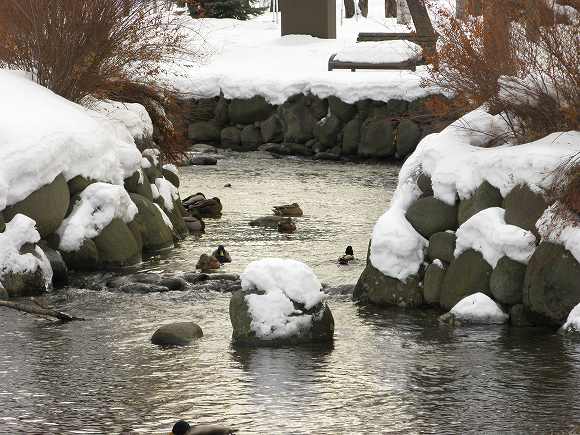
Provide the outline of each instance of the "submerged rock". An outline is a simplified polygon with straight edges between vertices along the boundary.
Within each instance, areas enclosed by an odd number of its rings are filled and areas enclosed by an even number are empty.
[[[151,339],[151,342],[156,345],[171,346],[181,346],[189,344],[194,340],[203,337],[203,332],[200,326],[192,322],[179,322],[162,326],[154,333]]]

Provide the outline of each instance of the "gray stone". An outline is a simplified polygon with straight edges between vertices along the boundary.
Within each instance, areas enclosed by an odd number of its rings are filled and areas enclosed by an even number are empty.
[[[523,295],[523,303],[526,309],[537,316],[536,322],[557,325],[561,325],[566,319],[569,313],[580,301],[580,265],[575,259],[573,255],[562,246],[547,242],[542,242],[531,257],[528,265],[524,282]]]
[[[29,271],[14,273],[11,272],[0,275],[0,282],[3,286],[10,297],[19,297],[39,295],[46,292],[46,284],[44,276],[39,266],[34,272]]]
[[[230,103],[228,110],[230,123],[244,125],[253,124],[254,122],[263,121],[273,114],[275,107],[267,102],[262,96],[256,96],[250,99],[233,99]]]
[[[168,248],[173,247],[173,232],[164,222],[160,211],[150,200],[140,195],[131,193],[130,196],[132,200],[138,208],[138,213],[133,220],[140,230],[143,244],[144,251],[152,251],[154,252]]]
[[[140,195],[146,198],[150,201],[153,201],[153,197],[150,180],[144,172],[135,172],[132,176],[124,180],[124,186],[126,191],[130,193],[135,193]]]
[[[532,192],[527,185],[518,185],[507,195],[503,202],[503,207],[505,210],[505,220],[507,224],[514,225],[532,232],[539,238],[537,230],[535,226],[536,223],[548,206],[544,197],[539,193]]]
[[[194,142],[206,142],[215,143],[219,142],[220,138],[220,131],[218,127],[212,122],[206,121],[201,121],[189,125],[188,132],[188,137]]]
[[[284,127],[284,142],[293,143],[304,143],[313,138],[313,130],[317,121],[307,107],[304,95],[299,95],[291,98],[279,108],[279,114],[282,120]]]
[[[5,221],[11,221],[16,214],[22,214],[27,216],[36,222],[36,227],[42,239],[46,237],[57,230],[65,217],[68,210],[70,198],[70,194],[67,182],[61,173],[53,181],[30,194],[23,200],[6,208],[3,212]]]
[[[161,326],[153,335],[151,339],[152,344],[166,346],[183,346],[189,344],[194,340],[203,337],[203,332],[200,326],[192,322],[180,322]]]
[[[244,151],[250,151],[257,150],[259,146],[263,144],[263,139],[261,134],[260,129],[254,126],[247,126],[242,129],[241,134],[241,144]]]
[[[408,119],[403,119],[399,124],[397,131],[397,155],[400,157],[404,157],[411,154],[416,149],[421,137],[421,130],[418,124]]]
[[[332,342],[334,333],[334,320],[331,310],[325,302],[321,303],[309,310],[305,310],[303,306],[299,306],[295,303],[295,307],[306,314],[312,315],[312,323],[309,329],[299,329],[296,334],[289,337],[272,339],[265,339],[257,336],[251,327],[252,320],[246,300],[246,296],[252,294],[258,294],[257,290],[238,290],[233,293],[230,301],[229,312],[233,330],[232,339],[235,344],[249,346],[270,346],[291,345]]]
[[[432,305],[438,305],[440,300],[441,292],[446,270],[442,267],[435,263],[431,263],[427,268],[425,274],[423,286],[425,303]]]
[[[52,283],[55,288],[60,288],[68,284],[69,279],[68,276],[68,268],[60,252],[49,247],[43,244],[42,248],[51,265],[53,273],[52,279]]]
[[[188,285],[187,281],[185,279],[178,277],[166,277],[161,279],[160,284],[162,286],[166,287],[171,291],[181,291],[186,289]]]
[[[518,304],[510,307],[510,322],[511,326],[524,327],[534,326],[533,325],[528,316],[527,310],[525,308],[523,304]]]
[[[161,168],[159,164],[155,164],[155,162],[152,156],[147,155],[143,157],[149,162],[150,166],[147,168],[143,168],[142,170],[148,178],[152,183],[158,178],[162,178],[162,172]]]
[[[404,283],[394,278],[385,275],[373,266],[369,260],[353,291],[353,299],[365,303],[370,303],[375,305],[384,306],[416,307],[423,304],[423,294],[420,283],[417,277],[411,276]]]
[[[304,156],[311,156],[314,154],[313,150],[308,148],[306,145],[294,143],[284,143],[282,151],[289,155]]]
[[[240,130],[236,127],[225,127],[221,132],[221,145],[225,147],[232,148],[238,148],[241,143],[241,134]]]
[[[425,238],[430,238],[434,233],[457,229],[457,207],[449,205],[440,200],[433,197],[428,197],[419,199],[410,206],[406,213],[406,218],[417,231]]]
[[[283,125],[278,115],[274,114],[260,124],[261,133],[263,138],[264,142],[268,143],[275,142],[281,142],[284,136]]]
[[[162,173],[164,178],[170,182],[171,184],[177,188],[179,188],[180,184],[179,176],[172,171],[167,169],[162,169]]]
[[[463,298],[475,293],[481,292],[490,295],[489,288],[489,284],[492,267],[487,263],[479,252],[472,250],[467,250],[458,256],[450,265],[444,277],[441,293],[440,304],[444,309],[449,310]]]
[[[141,252],[137,243],[131,231],[126,224],[121,219],[115,218],[102,230],[98,236],[94,238],[94,241],[99,253],[99,261],[101,266],[106,268],[113,267],[123,267],[139,263],[141,260]]]
[[[328,99],[329,111],[344,123],[346,123],[352,119],[356,115],[357,111],[356,105],[347,103],[334,96],[330,96]]]
[[[333,152],[320,152],[315,154],[314,158],[315,160],[336,161],[340,161],[342,157],[338,154]]]
[[[180,200],[176,199],[173,204],[173,208],[172,210],[162,207],[166,213],[170,220],[173,226],[174,231],[176,234],[178,239],[182,240],[186,238],[187,235],[189,235],[189,231],[188,227],[185,222],[183,213],[182,211],[183,207]]]
[[[98,269],[99,265],[99,256],[97,248],[93,240],[88,239],[84,241],[79,250],[72,252],[68,252],[60,251],[69,269],[83,271],[93,271]]]
[[[214,112],[214,121],[218,127],[223,127],[229,123],[228,104],[226,99],[221,95],[215,107]]]
[[[382,158],[393,156],[395,152],[395,144],[393,138],[393,129],[391,121],[387,119],[382,119],[370,118],[365,121],[361,128],[361,138],[357,154],[363,157]]]
[[[424,173],[422,173],[418,176],[417,181],[417,185],[421,191],[425,194],[429,195],[433,195],[432,181],[430,176]]]
[[[3,215],[3,214],[0,210],[0,233],[4,232],[6,227]]]
[[[69,188],[70,196],[80,193],[87,187],[92,184],[96,182],[96,181],[87,178],[80,175],[77,175],[67,182]]]
[[[137,282],[128,282],[115,289],[121,293],[136,294],[162,293],[170,290],[168,288],[160,285],[143,283]]]
[[[328,102],[326,99],[322,99],[314,95],[308,95],[306,99],[306,103],[310,111],[315,119],[319,120],[325,117],[328,113]]]
[[[502,197],[500,191],[485,180],[476,190],[470,198],[462,200],[460,202],[458,210],[458,223],[460,225],[479,212],[491,207],[501,207],[502,203]]]
[[[409,108],[409,104],[407,101],[398,99],[392,99],[387,102],[387,109],[389,114],[391,115],[398,116],[403,114],[407,112]]]
[[[451,263],[454,259],[454,253],[456,245],[456,235],[457,234],[445,231],[443,232],[438,232],[434,234],[429,238],[428,257],[432,260],[438,259],[447,263]]]
[[[362,122],[357,116],[346,124],[343,130],[342,147],[342,155],[355,155],[357,154],[360,141]]]
[[[522,302],[522,294],[523,286],[526,270],[526,266],[507,257],[502,257],[498,262],[490,277],[490,290],[495,300],[503,304],[510,305],[515,305]]]
[[[340,119],[336,116],[331,114],[318,122],[314,127],[313,133],[318,142],[323,146],[323,150],[334,147],[338,142],[338,136],[341,130],[341,123]]]
[[[191,115],[186,117],[193,121],[208,121],[214,118],[215,114],[215,110],[218,103],[218,98],[213,97],[209,98],[198,98],[191,101]]]
[[[189,158],[189,163],[190,165],[199,166],[206,166],[217,165],[217,160],[215,157],[207,156],[193,156]]]
[[[144,245],[143,240],[143,229],[141,225],[134,220],[130,222],[127,225],[134,237],[138,247],[138,251],[142,253]]]

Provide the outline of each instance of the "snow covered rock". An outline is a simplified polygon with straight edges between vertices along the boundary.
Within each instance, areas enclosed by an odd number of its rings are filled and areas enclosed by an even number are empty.
[[[96,100],[92,99],[85,104],[92,109],[104,115],[109,119],[123,125],[130,133],[133,138],[143,145],[152,139],[153,131],[153,124],[149,115],[145,107],[137,103],[124,103],[107,100]]]
[[[172,228],[165,222],[164,215],[165,213],[150,200],[140,195],[134,193],[130,193],[130,198],[137,207],[138,212],[131,225],[135,225],[141,236],[144,251],[150,252],[154,252],[173,247],[174,243]],[[170,219],[165,215],[166,220]]]
[[[562,326],[561,331],[564,332],[573,332],[580,333],[580,303],[575,306],[569,314],[567,318],[566,323]]]
[[[322,286],[312,270],[304,264],[294,260],[273,258],[256,261],[248,265],[241,277],[242,281],[242,290],[235,292],[230,300],[230,317],[233,328],[233,341],[240,344],[264,346],[333,341],[334,321],[330,309],[324,301],[326,295],[321,291]]]
[[[491,207],[501,207],[503,199],[499,190],[486,181],[479,186],[471,196],[460,201],[458,211],[458,223],[461,225],[473,216],[481,211]]]
[[[49,288],[52,278],[52,270],[48,259],[41,248],[35,244],[41,239],[39,234],[35,227],[35,222],[25,215],[17,214],[6,225],[5,231],[0,234],[0,286],[11,296],[22,296],[42,293]]]
[[[445,323],[458,324],[466,323],[473,324],[502,324],[507,322],[509,318],[508,314],[504,313],[497,303],[493,301],[490,297],[482,293],[476,293],[466,297],[460,301],[452,308],[450,312],[440,317],[440,320]]]

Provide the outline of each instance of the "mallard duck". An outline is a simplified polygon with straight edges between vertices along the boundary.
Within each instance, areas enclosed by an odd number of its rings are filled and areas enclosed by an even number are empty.
[[[340,257],[339,256],[338,263],[342,265],[346,265],[348,264],[355,259],[354,254],[354,252],[352,246],[347,246],[346,251],[345,249],[345,254]]]
[[[303,216],[303,212],[298,203],[293,203],[288,205],[274,206],[273,211],[274,215],[278,216],[282,216],[299,217]]]
[[[193,427],[192,428],[190,424],[183,420],[179,420],[181,421],[176,422],[174,426],[170,435],[229,435],[234,434],[238,431],[235,429],[219,425],[198,425]]]
[[[296,230],[296,226],[294,222],[291,218],[288,218],[278,223],[278,232],[287,234],[294,233]]]
[[[217,249],[212,253],[212,256],[216,258],[220,263],[221,264],[227,263],[231,263],[232,262],[230,254],[226,251],[224,246],[223,245],[219,245]]]
[[[206,199],[205,195],[203,193],[199,192],[197,193],[189,196],[182,200],[182,203],[185,208],[187,208],[195,203]]]
[[[219,269],[221,266],[220,262],[215,257],[206,254],[202,254],[199,259],[196,265],[196,269],[200,270],[203,272]]]

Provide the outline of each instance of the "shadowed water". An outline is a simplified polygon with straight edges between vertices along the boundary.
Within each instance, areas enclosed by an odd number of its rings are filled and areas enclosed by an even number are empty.
[[[490,431],[530,433],[568,432],[580,426],[580,340],[559,335],[550,330],[483,327],[453,329],[437,325],[437,312],[365,309],[355,306],[347,296],[331,295],[329,301],[336,322],[335,343],[329,348],[232,349],[227,294],[184,292],[137,295],[71,289],[53,293],[48,300],[53,306],[88,317],[90,321],[60,325],[4,310],[0,312],[0,433],[117,433],[126,428],[149,433],[167,433],[178,417],[197,423],[224,423],[240,428],[242,434],[475,433]],[[354,266],[338,268],[334,261],[348,243],[363,258],[369,234],[394,189],[397,168],[371,165],[327,164],[286,160],[260,160],[248,158],[221,161],[217,167],[185,168],[182,175],[182,195],[200,190],[223,199],[225,216],[219,221],[208,222],[208,233],[198,241],[189,240],[167,255],[151,259],[140,269],[158,271],[191,271],[199,255],[222,242],[230,249],[235,262],[228,270],[239,271],[251,260],[269,255],[285,255],[308,262],[323,281],[334,284],[353,283],[362,270],[364,259]],[[272,204],[299,201],[307,214],[299,223],[299,232],[289,236],[246,226],[248,220],[267,213]],[[206,336],[188,347],[164,349],[149,344],[151,333],[161,324],[190,319],[202,325]],[[232,182],[232,190],[221,187]]]

